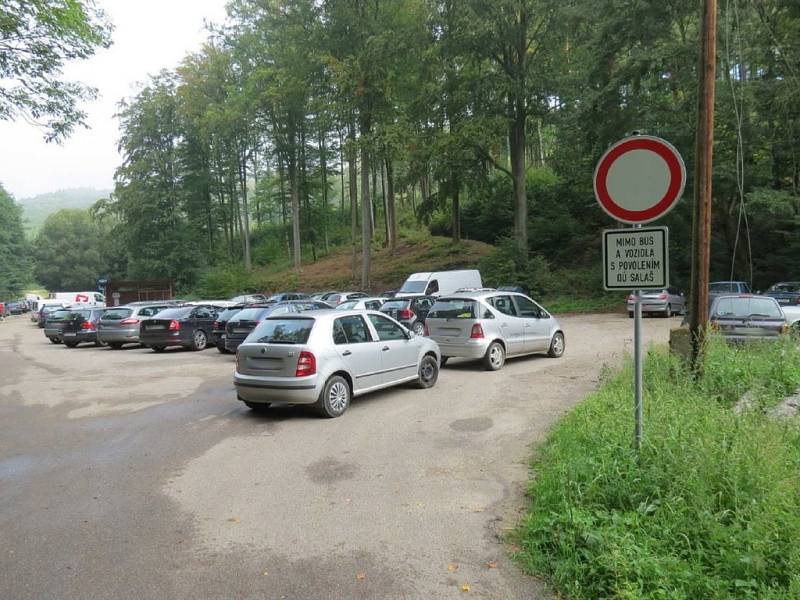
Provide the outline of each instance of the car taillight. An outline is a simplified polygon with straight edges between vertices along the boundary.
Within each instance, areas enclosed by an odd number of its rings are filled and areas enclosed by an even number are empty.
[[[430,333],[429,334],[429,329],[427,325],[428,324],[424,324],[424,329],[423,334],[425,337],[429,337]]]
[[[659,299],[664,300],[666,300],[668,296],[664,293],[663,293],[659,295]]]
[[[300,377],[312,375],[316,373],[316,359],[313,353],[306,351],[302,351],[299,356],[296,369],[295,377]]]
[[[480,339],[484,338],[484,332],[480,324],[476,323],[472,327],[470,335],[470,338],[475,339]]]
[[[796,299],[796,304],[799,305],[800,305],[800,297],[799,295]]]
[[[170,331],[179,331],[181,328],[180,322],[176,320],[171,320],[169,324],[168,329]]]
[[[398,315],[400,319],[404,320],[408,320],[413,318],[413,311],[407,308],[399,311]]]
[[[629,294],[628,298],[626,299],[630,302],[634,302],[636,298],[634,294]]]
[[[93,323],[89,321],[86,321],[82,323],[81,328],[82,330],[86,330],[90,331],[95,329],[93,328],[95,328]]]
[[[139,320],[134,318],[129,318],[131,319],[125,319],[121,321],[120,320],[120,324],[125,325],[134,325],[139,323]]]

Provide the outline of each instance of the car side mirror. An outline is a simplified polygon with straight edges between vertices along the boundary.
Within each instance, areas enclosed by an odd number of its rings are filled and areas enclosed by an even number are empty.
[[[416,335],[416,333],[412,330],[408,330],[407,328],[406,333],[406,338],[410,340],[411,339],[413,339]]]

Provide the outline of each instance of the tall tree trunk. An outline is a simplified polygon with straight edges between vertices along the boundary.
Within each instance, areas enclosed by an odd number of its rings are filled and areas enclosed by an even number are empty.
[[[367,116],[362,123],[361,172],[362,202],[362,265],[361,288],[367,290],[370,284],[370,270],[372,226],[371,227],[372,213],[369,179],[370,173],[369,151],[364,142],[369,132],[369,120]]]
[[[322,184],[322,221],[325,252],[327,253],[329,249],[328,230],[328,194],[327,171],[327,154],[325,138],[325,134],[322,128],[320,128],[319,137],[320,161]]]
[[[345,193],[344,157],[345,149],[341,131],[339,131],[339,145],[340,179],[341,184],[340,201],[340,215],[343,222],[346,222],[345,207],[344,201]]]
[[[385,238],[383,246],[386,248],[389,247],[390,237],[390,229],[387,196],[388,196],[387,189],[387,180],[384,160],[379,160],[379,162],[381,185],[382,201],[384,216],[384,228]]]
[[[389,232],[389,246],[391,253],[397,249],[397,227],[393,167],[392,162],[387,158],[385,164],[386,175],[387,209],[387,218],[389,225],[388,234]]]
[[[351,121],[348,144],[348,165],[349,191],[351,222],[352,265],[352,274],[354,281],[357,276],[357,251],[358,229],[358,179],[355,131],[355,126]]]
[[[453,205],[452,203],[452,239],[454,243],[458,243],[461,241],[460,204],[460,181],[456,171],[451,171],[451,188]]]
[[[296,146],[296,140],[293,134],[290,144],[288,165],[291,190],[292,232],[292,251],[293,265],[296,270],[300,270],[301,264],[300,202],[299,177],[297,165]]]
[[[514,116],[509,128],[509,145],[513,186],[514,210],[514,225],[515,239],[519,250],[526,258],[528,253],[527,216],[527,203],[525,173],[525,129],[526,113],[523,99],[518,99],[513,102],[512,108]]]
[[[247,182],[247,160],[243,149],[239,156],[239,182],[242,201],[243,222],[242,225],[243,249],[243,261],[245,270],[248,271],[252,270],[251,254],[249,212]]]
[[[286,199],[285,182],[285,170],[283,157],[279,153],[278,158],[279,190],[280,196],[282,230],[287,253],[287,257],[291,257],[292,255],[288,233],[287,220],[288,220]]]
[[[371,195],[371,205],[372,209],[370,215],[371,237],[375,235],[375,227],[377,220],[377,205],[374,197],[377,193],[377,173],[374,165],[370,164],[370,171],[372,176]]]

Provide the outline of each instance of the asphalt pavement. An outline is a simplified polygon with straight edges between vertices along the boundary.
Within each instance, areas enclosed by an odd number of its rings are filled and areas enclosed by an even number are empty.
[[[231,380],[235,360],[212,349],[201,352],[170,350],[160,355],[136,346],[119,350],[88,346],[71,349],[49,343],[25,314],[0,322],[0,599],[251,599],[461,598],[532,599],[553,597],[545,584],[523,574],[509,559],[508,535],[529,501],[523,495],[533,449],[557,418],[595,388],[604,365],[616,366],[631,346],[633,323],[622,314],[561,317],[566,334],[566,353],[560,360],[537,356],[509,360],[503,370],[489,374],[476,363],[451,360],[433,389],[396,388],[355,399],[344,417],[327,421],[302,408],[279,408],[255,415],[236,400]],[[677,319],[645,319],[645,340],[665,342]]]

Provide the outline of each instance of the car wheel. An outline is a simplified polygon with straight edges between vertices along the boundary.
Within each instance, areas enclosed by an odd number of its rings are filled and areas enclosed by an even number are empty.
[[[61,343],[59,339],[54,337],[50,337],[49,339],[51,343],[56,344],[57,344]]]
[[[231,352],[227,350],[224,346],[225,345],[217,345],[217,347],[218,351],[222,354],[231,354]]]
[[[446,356],[442,356],[440,359],[440,368],[446,365],[449,359],[450,358]]]
[[[346,411],[349,406],[351,397],[351,391],[348,382],[341,376],[335,375],[328,380],[325,385],[316,404],[316,408],[320,414],[328,418],[335,418],[341,416]]]
[[[671,318],[672,314],[672,311],[671,306],[669,303],[666,307],[665,312],[664,314],[665,318]]]
[[[424,334],[424,325],[422,322],[418,321],[416,322],[415,322],[412,328],[413,332],[418,336],[423,336]]]
[[[552,358],[560,358],[563,354],[565,350],[565,340],[564,335],[561,331],[554,333],[548,352],[548,356]]]
[[[121,348],[123,344],[119,342],[110,342],[109,345],[112,349],[117,350]]]
[[[246,401],[243,402],[247,407],[255,412],[265,412],[271,406],[270,403],[257,403]]]
[[[502,345],[498,342],[492,342],[485,353],[483,360],[484,367],[488,370],[495,371],[499,370],[503,367],[505,360],[505,351]]]
[[[207,337],[204,331],[200,330],[194,331],[191,347],[191,349],[195,351],[200,351],[206,348],[207,344]]]
[[[164,346],[156,345],[151,347],[154,352],[159,353],[164,352],[166,347]]]
[[[437,382],[439,370],[439,366],[435,358],[430,355],[425,355],[420,363],[416,385],[419,389],[425,389],[433,387]]]
[[[68,348],[73,348],[77,347],[77,343],[75,342],[65,342],[65,346]]]
[[[109,345],[108,343],[101,340],[96,340],[93,344],[97,347],[106,347]]]

